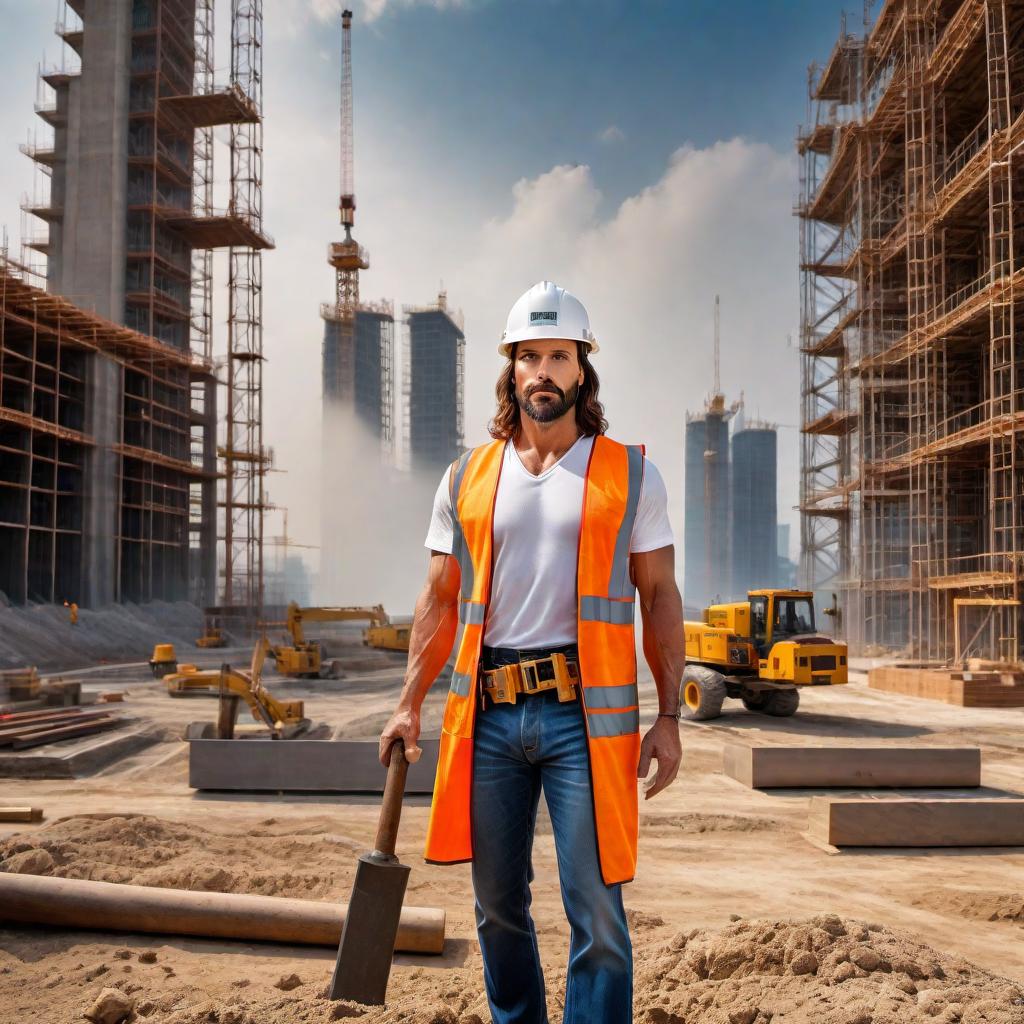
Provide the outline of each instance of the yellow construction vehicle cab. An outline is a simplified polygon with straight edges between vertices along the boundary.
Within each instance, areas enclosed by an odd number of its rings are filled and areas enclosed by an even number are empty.
[[[309,723],[304,716],[304,702],[300,700],[280,700],[271,695],[263,685],[261,677],[268,646],[262,637],[256,644],[248,673],[224,664],[219,670],[199,671],[194,665],[182,666],[182,670],[164,677],[169,696],[183,696],[194,693],[222,694],[235,700],[230,702],[230,722],[218,722],[218,730],[223,739],[232,736],[238,698],[245,701],[254,719],[265,724],[276,738],[291,735],[308,727]]]
[[[395,623],[387,622],[386,624],[369,626],[364,630],[363,643],[368,646],[379,649],[407,652],[409,649],[412,623]]]
[[[748,601],[709,606],[705,611],[701,622],[685,621],[685,649],[687,664],[681,685],[680,708],[684,718],[701,721],[719,716],[725,697],[741,699],[747,709],[781,717],[794,714],[799,706],[799,687],[843,684],[847,682],[847,647],[816,632],[812,592],[792,590],[762,589],[749,591]]]
[[[155,644],[149,664],[154,678],[163,678],[169,674],[177,671],[177,662],[175,650],[173,644]]]

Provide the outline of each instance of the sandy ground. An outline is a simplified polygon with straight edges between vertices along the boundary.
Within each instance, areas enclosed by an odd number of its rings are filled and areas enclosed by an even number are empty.
[[[778,720],[750,714],[734,701],[716,723],[683,725],[684,763],[672,788],[642,807],[638,878],[624,889],[636,950],[636,1019],[654,1024],[756,1024],[770,1020],[857,1024],[920,1020],[1024,1022],[1024,849],[896,850],[827,855],[802,838],[811,791],[751,792],[721,774],[722,747],[726,742],[981,745],[986,795],[1024,792],[1024,710],[963,709],[870,691],[861,677],[847,687],[807,692],[797,717]],[[214,718],[214,701],[172,699],[133,668],[82,677],[87,689],[125,688],[131,714],[160,724],[168,739],[78,782],[29,781],[1,784],[7,796],[46,808],[42,825],[0,825],[0,869],[190,888],[347,900],[357,853],[370,846],[377,816],[376,799],[333,796],[198,794],[187,787],[187,749],[177,738],[188,721]],[[177,1024],[324,1021],[363,1012],[321,998],[333,964],[332,950],[19,928],[0,931],[0,1023],[78,1021],[104,987],[116,986],[135,999],[137,1018]],[[407,799],[398,852],[412,867],[407,903],[446,909],[449,939],[443,957],[397,956],[386,1009],[365,1013],[365,1020],[472,1024],[488,1018],[474,933],[469,867],[427,866],[420,858],[429,805],[425,798]],[[336,681],[299,684],[267,678],[273,692],[307,700],[307,714],[346,738],[376,738],[400,687],[402,664],[385,658],[380,668]],[[534,903],[553,1020],[560,1020],[568,933],[560,901],[551,831],[542,810],[535,849]],[[424,708],[424,736],[437,735],[443,694],[439,685]],[[654,720],[655,695],[649,677],[641,681],[644,728]],[[241,659],[242,652],[217,652],[210,661]]]

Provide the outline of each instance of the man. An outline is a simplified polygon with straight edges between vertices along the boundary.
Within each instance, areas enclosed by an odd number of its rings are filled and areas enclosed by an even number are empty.
[[[437,492],[427,544],[431,551],[427,582],[417,601],[406,681],[397,709],[380,736],[381,761],[389,764],[392,743],[401,738],[410,761],[417,759],[421,701],[448,658],[458,629],[457,657],[445,710],[425,858],[435,863],[471,862],[487,997],[495,1024],[546,1024],[545,989],[530,906],[531,850],[540,792],[544,793],[553,828],[562,898],[572,932],[563,1019],[566,1024],[621,1024],[632,1020],[632,952],[620,887],[634,876],[638,828],[637,783],[655,759],[659,768],[644,797],[654,797],[674,779],[680,762],[678,695],[684,660],[681,598],[674,579],[674,551],[663,480],[639,447],[628,448],[608,438],[591,357],[598,349],[585,308],[571,293],[546,281],[531,288],[513,306],[499,351],[509,359],[496,387],[498,409],[489,429],[495,440],[463,455],[446,473]],[[633,618],[635,592],[641,607],[644,653],[657,683],[660,714],[640,742]]]

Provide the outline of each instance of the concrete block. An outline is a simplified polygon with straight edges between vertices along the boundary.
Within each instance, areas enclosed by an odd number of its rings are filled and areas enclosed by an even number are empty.
[[[835,847],[939,847],[1024,846],[1024,799],[888,799],[815,797],[811,799],[808,837]]]
[[[976,787],[980,785],[981,753],[979,748],[915,747],[762,746],[755,747],[739,744],[728,744],[723,750],[723,773],[751,788],[892,787]]]
[[[378,744],[376,740],[356,741],[241,739],[229,740],[189,739],[189,786],[198,790],[308,792],[359,792],[382,793],[387,772],[378,762]],[[408,768],[406,794],[432,794],[440,740],[421,740],[422,758]]]

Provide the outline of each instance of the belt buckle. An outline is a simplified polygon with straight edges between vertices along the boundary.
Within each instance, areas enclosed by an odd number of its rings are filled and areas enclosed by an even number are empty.
[[[541,691],[540,680],[537,671],[537,666],[544,661],[550,661],[550,657],[544,659],[533,659],[525,662],[521,661],[516,667],[519,672],[519,683],[521,692],[529,694]]]

